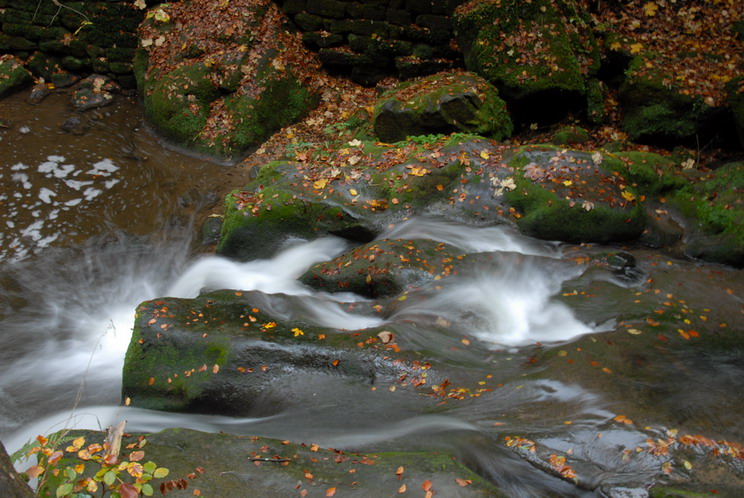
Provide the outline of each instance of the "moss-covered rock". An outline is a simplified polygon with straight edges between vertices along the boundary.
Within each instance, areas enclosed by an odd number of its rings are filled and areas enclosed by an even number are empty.
[[[450,274],[455,259],[463,256],[462,251],[447,244],[428,240],[393,240],[383,239],[356,248],[329,261],[317,264],[309,269],[300,277],[300,281],[312,287],[330,292],[352,292],[372,298],[397,295],[410,286],[420,285],[424,282]]]
[[[559,145],[573,145],[585,143],[589,141],[589,134],[586,129],[576,126],[566,126],[557,130],[553,136],[552,143]]]
[[[293,306],[292,298],[269,298],[260,292],[218,291],[192,299],[163,298],[146,302],[138,307],[134,328],[123,371],[122,394],[138,407],[171,411],[244,415],[264,414],[278,412],[284,402],[296,404],[304,395],[310,399],[322,383],[336,382],[356,383],[366,392],[370,384],[395,382],[403,373],[410,376],[423,375],[434,382],[437,375],[410,353],[402,352],[391,339],[395,334],[380,338],[380,328],[349,331],[331,329],[288,318],[282,320],[274,310]],[[292,399],[286,399],[288,385],[297,395]]]
[[[21,62],[15,57],[8,55],[4,55],[0,57],[0,97],[4,96],[29,86],[33,83],[33,78],[30,72],[24,68]]]
[[[456,36],[465,56],[466,67],[495,85],[510,105],[515,104],[515,119],[537,116],[542,121],[563,115],[569,108],[586,108],[586,79],[599,69],[599,48],[589,28],[590,19],[574,2],[538,0],[529,3],[471,0],[456,9],[454,19]]]
[[[237,159],[256,147],[274,132],[303,116],[318,103],[316,92],[306,84],[307,71],[318,65],[313,56],[303,48],[299,36],[284,29],[280,13],[272,2],[265,0],[257,3],[240,0],[227,6],[211,5],[209,14],[231,25],[228,30],[216,32],[200,29],[183,20],[193,15],[204,16],[203,6],[186,2],[157,7],[140,28],[141,46],[133,64],[138,89],[144,98],[145,113],[158,132],[179,144],[216,157],[231,160]]]
[[[396,146],[356,140],[330,151],[326,148],[298,152],[303,160],[275,162],[264,167],[256,180],[229,195],[219,249],[222,254],[243,259],[269,256],[289,237],[313,238],[325,234],[332,234],[367,243],[390,222],[405,216],[422,214],[442,216],[472,225],[508,223],[516,225],[522,232],[539,238],[572,242],[602,242],[635,240],[644,230],[645,216],[636,191],[619,171],[623,163],[609,156],[547,147],[512,148],[480,137],[455,134],[451,136],[421,136]]]
[[[479,134],[501,140],[512,134],[512,124],[504,102],[499,97],[496,89],[477,75],[465,73],[450,73],[431,76],[414,82],[406,82],[389,91],[380,98],[376,107],[374,117],[374,130],[382,141],[395,142],[413,135],[425,135],[435,133],[466,132]]]
[[[502,182],[500,187],[508,203],[519,211],[517,224],[522,232],[539,238],[572,242],[612,242],[636,239],[642,232],[645,225],[645,216],[636,192],[622,177],[613,175],[610,165],[611,160],[599,154],[593,155],[581,152],[538,147],[527,147],[512,158],[509,164],[515,168],[517,175],[508,182]]]
[[[714,136],[721,127],[721,123],[727,122],[725,111],[700,97],[684,94],[675,84],[674,74],[665,72],[664,68],[648,67],[644,58],[638,55],[633,61],[628,69],[626,79],[620,88],[619,97],[623,112],[623,129],[633,141],[667,144],[694,143],[695,136],[702,135],[708,139]]]
[[[122,440],[122,448],[135,447],[145,455],[141,463],[150,462],[169,471],[166,477],[153,479],[150,483],[156,490],[170,481],[172,486],[164,488],[170,496],[181,497],[199,495],[228,497],[249,496],[300,496],[317,497],[348,493],[370,496],[394,496],[404,486],[411,490],[421,488],[421,484],[428,481],[431,489],[443,496],[474,497],[499,497],[504,496],[497,488],[460,462],[451,453],[406,451],[394,452],[360,453],[320,447],[312,442],[302,443],[255,436],[239,436],[220,433],[207,433],[186,429],[168,429],[152,434],[127,434]],[[102,444],[107,434],[100,432],[75,430],[70,433],[70,437],[84,437],[86,444]],[[68,452],[61,461],[62,468],[88,464]],[[123,449],[122,459],[128,458],[132,449]],[[125,481],[132,479],[123,471]]]
[[[728,164],[698,178],[673,194],[669,200],[671,205],[677,208],[687,220],[687,226],[684,251],[688,256],[735,266],[740,268],[744,266],[744,199],[741,194],[744,190],[744,161]]]

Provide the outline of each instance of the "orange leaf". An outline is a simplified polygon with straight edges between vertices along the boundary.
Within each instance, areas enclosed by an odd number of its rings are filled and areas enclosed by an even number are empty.
[[[406,492],[407,488],[406,484],[402,484],[398,490],[399,495],[400,494],[404,494]]]
[[[212,371],[214,374],[218,373],[220,368],[218,364],[215,364],[212,369]]]
[[[472,480],[459,478],[456,478],[455,480],[459,486],[464,487],[472,484]]]
[[[145,455],[144,451],[135,451],[131,453],[129,457],[130,461],[135,462],[137,462],[143,459]]]
[[[38,465],[35,465],[26,470],[26,474],[31,478],[35,478],[37,477],[44,472],[44,468]]]
[[[422,488],[423,490],[428,492],[431,489],[432,485],[431,481],[427,479],[422,484]]]
[[[334,496],[336,492],[336,488],[334,487],[330,487],[326,492],[326,497],[330,497]]]

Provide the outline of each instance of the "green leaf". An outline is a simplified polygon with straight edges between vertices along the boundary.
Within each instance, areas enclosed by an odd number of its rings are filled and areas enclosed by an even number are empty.
[[[73,480],[77,477],[77,473],[74,468],[70,467],[68,467],[64,470],[66,475],[69,480]]]
[[[154,462],[150,461],[146,462],[143,466],[144,471],[148,473],[153,474],[157,467],[157,466]]]
[[[142,493],[146,496],[152,496],[153,494],[153,489],[151,485],[149,484],[143,484],[142,489]]]
[[[56,493],[56,497],[61,498],[67,496],[71,494],[73,489],[73,483],[68,482],[63,484],[59,487],[57,488]]]
[[[166,477],[169,473],[169,469],[161,467],[157,468],[153,474],[154,478],[161,478]]]
[[[110,486],[115,482],[116,478],[116,473],[113,471],[109,471],[104,474],[103,478],[103,482],[108,485]]]

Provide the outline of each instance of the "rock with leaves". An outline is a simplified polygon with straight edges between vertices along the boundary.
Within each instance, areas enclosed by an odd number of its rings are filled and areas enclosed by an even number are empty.
[[[456,132],[474,133],[500,140],[510,136],[513,128],[505,103],[498,95],[497,89],[474,73],[440,73],[439,74],[414,81],[401,83],[383,95],[375,108],[374,121],[374,130],[381,141],[390,142],[402,141],[409,136]]]
[[[142,94],[146,116],[158,131],[175,142],[202,153],[228,160],[237,160],[256,147],[278,129],[302,117],[317,104],[316,88],[309,84],[309,73],[319,67],[314,55],[304,49],[298,34],[290,33],[285,25],[286,20],[273,2],[266,0],[235,0],[228,2],[216,2],[202,0],[161,5],[151,10],[139,30],[140,44],[134,66],[138,90]]]

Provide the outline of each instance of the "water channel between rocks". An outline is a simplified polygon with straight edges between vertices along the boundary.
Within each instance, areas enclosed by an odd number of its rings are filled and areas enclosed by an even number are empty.
[[[310,265],[333,258],[352,246],[337,237],[298,242],[269,260],[238,263],[200,253],[193,226],[207,210],[219,211],[225,190],[245,182],[245,172],[187,156],[162,146],[143,126],[137,103],[119,96],[117,104],[82,116],[88,127],[80,136],[63,132],[59,124],[70,116],[65,94],[54,94],[37,107],[26,104],[20,95],[0,102],[0,116],[9,127],[0,129],[0,321],[0,437],[11,452],[34,436],[72,425],[100,429],[126,417],[130,431],[154,431],[170,426],[274,437],[358,450],[443,449],[453,452],[515,496],[575,495],[657,473],[664,460],[646,452],[629,466],[622,451],[676,428],[730,441],[744,441],[744,394],[740,381],[744,368],[742,350],[674,351],[659,343],[623,360],[638,371],[632,380],[605,380],[624,373],[599,363],[590,375],[555,365],[559,358],[581,361],[582,346],[600,341],[617,327],[617,316],[634,313],[622,296],[645,290],[644,268],[661,268],[656,280],[667,283],[670,295],[685,290],[704,300],[711,288],[725,288],[744,296],[739,271],[674,260],[648,250],[635,249],[641,271],[639,278],[621,278],[611,272],[595,273],[576,261],[612,248],[582,248],[537,242],[500,227],[472,228],[438,220],[415,220],[393,227],[378,238],[431,239],[449,243],[465,252],[491,254],[474,270],[439,286],[424,286],[384,316],[349,310],[348,303],[366,303],[359,295],[317,293],[296,280]],[[270,301],[277,295],[294,306],[285,312],[321,326],[354,330],[394,322],[408,331],[410,343],[444,358],[469,388],[436,404],[414,402],[391,389],[330,378],[325,382],[308,384],[302,379],[276,387],[284,391],[281,406],[259,407],[265,415],[249,418],[163,413],[121,406],[121,371],[137,304],[161,296],[194,297],[203,289],[259,290]],[[535,469],[541,465],[516,456],[503,442],[504,434],[535,440],[550,451],[574,456],[594,480],[583,491]],[[741,324],[739,309],[717,309],[730,328]],[[618,413],[642,420],[643,424],[616,423]]]

